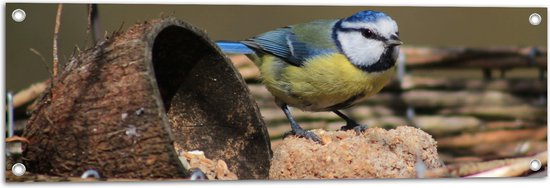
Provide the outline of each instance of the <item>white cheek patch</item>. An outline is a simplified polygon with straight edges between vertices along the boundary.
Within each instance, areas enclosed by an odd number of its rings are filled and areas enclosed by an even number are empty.
[[[359,32],[338,32],[338,39],[340,42],[343,51],[346,56],[350,59],[351,63],[362,66],[368,66],[373,64],[377,62],[384,51],[384,43],[380,41],[369,39],[364,38]]]

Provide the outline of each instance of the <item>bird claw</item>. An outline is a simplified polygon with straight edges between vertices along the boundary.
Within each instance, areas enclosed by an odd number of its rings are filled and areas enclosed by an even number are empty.
[[[283,137],[285,138],[290,135],[294,135],[295,136],[309,139],[320,144],[323,144],[319,136],[312,132],[301,129],[296,129],[298,130],[293,130],[289,132],[286,133]]]
[[[368,126],[366,125],[360,125],[356,123],[349,123],[346,125],[341,127],[340,130],[344,131],[351,130],[353,129],[357,134],[358,135],[364,132],[368,129]]]
[[[364,132],[367,132],[365,131],[369,128],[368,127],[367,125],[361,125],[357,126],[353,128],[358,135]]]

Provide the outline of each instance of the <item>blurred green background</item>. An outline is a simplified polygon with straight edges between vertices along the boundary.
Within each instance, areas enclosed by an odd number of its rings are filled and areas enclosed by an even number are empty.
[[[546,8],[470,8],[412,7],[376,7],[344,6],[257,6],[235,5],[128,5],[100,4],[99,9],[102,28],[110,33],[119,29],[122,25],[124,30],[135,23],[168,15],[172,15],[204,29],[215,40],[238,40],[247,38],[272,29],[290,24],[304,22],[316,19],[343,18],[361,10],[372,9],[386,12],[398,22],[402,39],[407,45],[440,47],[451,46],[487,47],[492,46],[547,46]],[[50,67],[52,56],[52,41],[57,4],[31,4],[7,3],[6,11],[6,91],[18,91],[34,83],[49,78],[49,73],[40,57],[28,50],[33,48],[42,54]],[[87,25],[87,10],[85,4],[65,4],[63,12],[59,41],[60,59],[62,63],[67,62],[77,45],[81,50],[90,46],[89,37],[86,33]],[[25,10],[27,16],[25,22],[17,23],[11,19],[11,12],[18,8]],[[535,12],[543,16],[543,22],[537,26],[529,25],[528,16]]]

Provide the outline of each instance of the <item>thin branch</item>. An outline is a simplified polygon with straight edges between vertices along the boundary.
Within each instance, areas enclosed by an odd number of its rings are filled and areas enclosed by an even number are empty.
[[[119,27],[116,31],[115,33],[118,35],[119,34],[123,31],[123,28],[125,23],[123,20],[121,24]]]
[[[90,36],[91,26],[91,16],[92,4],[88,4],[86,5],[87,9],[87,21],[86,36]],[[84,40],[84,47],[88,46],[88,43],[90,39],[90,37],[85,37]],[[73,54],[74,56],[74,52],[73,50]]]
[[[13,106],[14,108],[18,108],[36,99],[37,98],[47,89],[49,80],[48,80],[36,83],[33,84],[29,87],[16,93],[13,97]]]
[[[52,73],[49,66],[48,67],[48,63],[42,54],[36,50],[32,48],[28,49],[36,55],[40,57],[43,63],[46,68],[46,69],[51,76],[52,74]]]
[[[90,33],[92,20],[92,11],[93,7],[92,9],[93,4],[88,4],[87,7],[87,28],[86,32],[87,34]]]
[[[61,22],[61,15],[63,7],[63,4],[59,4],[57,9],[57,13],[56,18],[54,31],[53,46],[53,76],[54,78],[57,77],[59,60],[58,55],[58,38],[59,30]]]
[[[6,142],[13,142],[18,141],[23,142],[27,144],[30,144],[30,141],[24,137],[16,136],[11,136],[13,137],[6,138]]]
[[[431,178],[454,177],[515,177],[530,171],[529,166],[529,162],[534,159],[537,159],[541,162],[542,166],[546,166],[548,159],[547,151],[543,151],[533,156],[528,156],[517,158],[513,158],[480,162],[473,163],[455,164],[449,165],[441,168],[431,169],[426,172],[425,177]]]
[[[104,38],[101,34],[101,29],[99,19],[99,15],[98,8],[97,4],[89,4],[88,7],[88,27],[87,31],[91,31],[93,45],[94,45],[99,41],[105,40],[104,39]]]

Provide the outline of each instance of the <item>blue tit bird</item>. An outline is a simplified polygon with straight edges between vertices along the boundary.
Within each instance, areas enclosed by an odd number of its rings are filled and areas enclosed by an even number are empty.
[[[392,18],[384,13],[370,10],[359,12],[347,18],[332,20],[318,20],[306,23],[291,25],[270,31],[240,42],[220,42],[216,43],[224,53],[236,54],[245,54],[256,63],[261,73],[261,78],[263,83],[275,98],[276,102],[290,122],[292,134],[321,142],[318,136],[301,128],[291,114],[288,106],[296,107],[306,111],[332,111],[347,122],[341,129],[345,130],[353,129],[360,131],[366,129],[366,125],[361,125],[351,118],[339,111],[359,103],[379,92],[393,77],[395,70],[394,66],[399,53],[399,47],[402,43],[399,37],[398,26]]]

